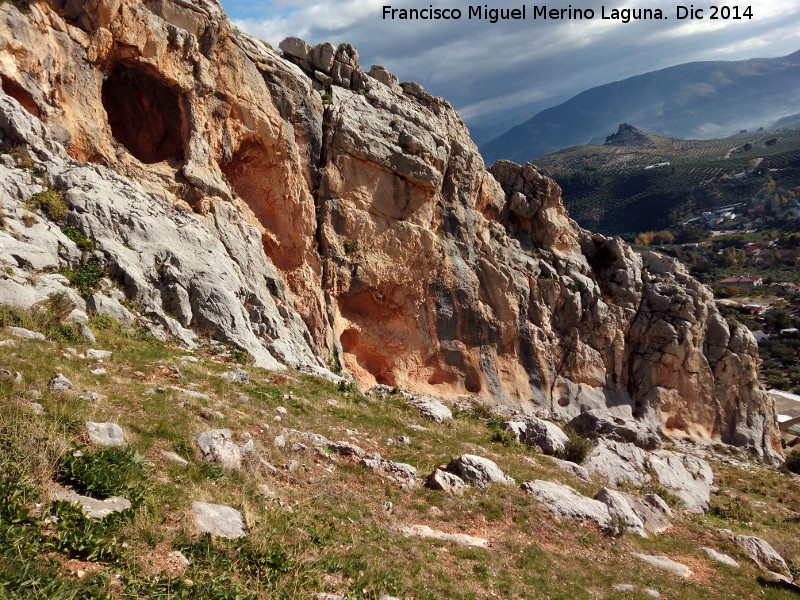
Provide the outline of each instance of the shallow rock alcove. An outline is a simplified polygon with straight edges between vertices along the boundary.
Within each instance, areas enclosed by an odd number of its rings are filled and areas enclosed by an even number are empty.
[[[0,75],[0,83],[4,92],[19,102],[25,110],[37,118],[41,116],[40,110],[32,95],[23,87],[15,81],[1,74]]]
[[[108,73],[102,88],[102,100],[114,138],[125,146],[131,154],[144,163],[150,164],[168,160],[182,161],[184,157],[183,119],[180,93],[167,85],[160,79],[139,66],[118,62]]]

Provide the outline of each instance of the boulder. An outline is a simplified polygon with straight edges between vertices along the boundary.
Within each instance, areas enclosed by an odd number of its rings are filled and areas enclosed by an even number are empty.
[[[87,341],[92,344],[96,343],[96,339],[93,333],[89,327],[85,324],[81,322],[77,322],[76,326],[78,333]]]
[[[685,508],[691,512],[700,513],[704,512],[709,508],[711,485],[713,481],[713,472],[706,461],[690,455],[664,450],[658,450],[650,453],[647,458],[647,463],[649,470],[660,484],[671,491],[683,501]]]
[[[623,493],[603,487],[597,494],[596,499],[607,506],[614,525],[620,532],[629,531],[642,537],[648,537],[644,522]]]
[[[666,556],[658,556],[635,553],[631,553],[641,560],[661,570],[663,570],[682,578],[688,578],[693,572],[686,566],[673,560]]]
[[[104,446],[119,447],[126,446],[127,444],[124,437],[124,433],[121,427],[115,423],[105,422],[100,423],[92,422],[86,422],[85,426],[91,441],[96,444]]]
[[[515,440],[519,443],[524,443],[526,430],[526,425],[524,421],[506,421],[501,424],[502,430],[511,432],[514,436]]]
[[[525,443],[530,446],[539,447],[543,453],[552,455],[563,451],[568,443],[569,439],[565,432],[559,427],[553,423],[534,417],[526,417],[525,422],[526,426]]]
[[[397,93],[402,93],[402,88],[400,87],[398,78],[387,70],[385,67],[378,65],[372,65],[368,73],[369,76],[382,83]]]
[[[416,479],[417,471],[415,467],[410,464],[392,461],[381,457],[378,453],[373,457],[366,457],[361,460],[361,464],[367,468],[380,471],[400,480],[412,480]]]
[[[674,516],[671,508],[662,497],[654,493],[649,493],[644,496],[643,501],[666,516],[671,518]]]
[[[586,468],[570,461],[563,460],[556,458],[550,458],[556,466],[563,471],[568,473],[584,481],[590,482],[591,480],[590,474]]]
[[[310,62],[314,68],[325,74],[330,74],[334,64],[334,58],[336,53],[336,49],[330,42],[326,42],[317,45],[312,48],[309,53]]]
[[[660,448],[662,444],[659,436],[642,423],[631,418],[625,418],[611,414],[605,410],[599,409],[584,412],[578,415],[570,421],[569,427],[581,434],[588,435],[594,434],[623,443],[631,443],[643,449],[650,450]]]
[[[324,436],[311,432],[305,432],[292,429],[285,429],[284,434],[295,436],[307,441],[316,446],[329,446],[334,443]]]
[[[90,296],[86,306],[98,314],[110,317],[127,327],[133,326],[137,318],[124,306],[115,298],[110,297],[98,292]]]
[[[748,555],[752,559],[761,567],[769,571],[776,572],[791,579],[792,575],[786,562],[771,545],[766,540],[753,536],[748,536],[740,535],[734,537],[735,543],[741,547]]]
[[[453,494],[460,494],[467,488],[466,483],[459,476],[441,469],[436,469],[425,479],[425,487],[436,490],[441,490]]]
[[[178,454],[174,452],[162,450],[161,453],[163,457],[168,463],[176,465],[181,467],[185,467],[189,465],[189,462]]]
[[[366,452],[358,446],[349,442],[344,441],[330,442],[327,447],[333,452],[342,456],[352,456],[360,458],[366,455]]]
[[[7,326],[5,329],[6,332],[17,337],[25,339],[30,339],[43,341],[47,338],[41,333],[32,331],[24,328],[11,326]]]
[[[215,429],[200,433],[193,438],[195,442],[200,449],[204,460],[211,462],[225,469],[235,470],[241,468],[242,464],[242,456],[241,449],[232,440],[232,433],[226,429]]]
[[[295,37],[288,37],[280,42],[279,47],[284,53],[301,60],[302,61],[306,61],[309,59],[312,48],[310,44],[299,38]]]
[[[208,533],[213,536],[233,539],[245,536],[247,529],[242,515],[238,510],[226,505],[192,501],[192,510],[195,526],[199,533]]]
[[[600,439],[598,444],[589,454],[583,464],[590,474],[597,475],[603,478],[612,486],[617,486],[621,483],[626,482],[636,485],[641,485],[651,482],[651,477],[646,471],[646,455],[644,450],[632,444]]]
[[[131,508],[131,502],[125,498],[117,496],[109,497],[103,500],[96,499],[82,495],[70,490],[59,490],[57,489],[50,492],[51,499],[55,501],[63,500],[75,505],[80,505],[85,517],[93,519],[101,519],[112,513],[124,511]]]
[[[638,496],[622,492],[618,492],[623,495],[633,509],[636,514],[642,521],[647,532],[658,534],[668,529],[672,526],[671,522],[667,519],[667,514],[646,500]],[[670,510],[669,516],[673,516]],[[668,506],[664,504],[668,510]]]
[[[447,471],[456,474],[465,482],[479,488],[483,488],[492,483],[513,484],[515,483],[514,479],[505,475],[505,473],[499,468],[497,464],[490,460],[476,455],[465,454],[451,460],[447,467]]]
[[[739,568],[740,566],[738,562],[731,557],[725,554],[721,553],[714,549],[706,547],[702,547],[701,550],[713,560],[722,564],[735,568]]]
[[[237,368],[233,370],[225,373],[223,373],[222,377],[227,380],[233,383],[248,384],[250,380],[249,374],[241,368]]]
[[[48,385],[49,389],[56,391],[65,391],[73,389],[73,384],[67,377],[60,373],[58,373],[49,380]]]
[[[606,504],[581,495],[571,487],[553,482],[538,480],[521,483],[521,489],[543,503],[548,510],[555,515],[578,521],[595,523],[604,530],[611,531],[613,527],[611,515]]]
[[[418,409],[423,416],[439,423],[447,420],[452,419],[452,413],[449,408],[437,399],[430,397],[417,397],[411,400],[411,404]]]

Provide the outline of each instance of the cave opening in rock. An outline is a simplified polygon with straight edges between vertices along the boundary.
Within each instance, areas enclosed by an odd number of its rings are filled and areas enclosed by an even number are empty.
[[[102,88],[102,100],[114,138],[125,146],[131,154],[144,163],[151,164],[167,160],[181,161],[184,157],[184,128],[180,94],[160,80],[140,67],[118,62],[108,73]]]
[[[19,102],[26,111],[38,118],[41,116],[39,108],[33,97],[28,91],[15,81],[5,76],[0,74],[0,83],[4,92]]]

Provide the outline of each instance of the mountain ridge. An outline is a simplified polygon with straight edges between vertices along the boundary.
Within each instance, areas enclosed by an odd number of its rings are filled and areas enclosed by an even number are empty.
[[[784,57],[751,59],[740,61],[702,61],[673,66],[590,88],[563,103],[545,110],[481,146],[481,152],[489,164],[500,157],[525,161],[570,146],[601,141],[615,129],[618,123],[630,122],[656,135],[681,138],[715,137],[720,134],[727,135],[737,130],[761,126],[795,112],[800,99],[800,50]]]

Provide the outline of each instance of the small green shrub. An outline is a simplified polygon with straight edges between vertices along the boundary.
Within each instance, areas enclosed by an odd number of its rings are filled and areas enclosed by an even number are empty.
[[[684,506],[684,502],[681,498],[671,491],[659,485],[651,485],[640,488],[640,490],[643,495],[650,494],[655,494],[662,498],[666,503],[669,506],[673,508],[681,508]]]
[[[112,561],[117,555],[119,550],[116,538],[112,535],[114,527],[125,520],[126,515],[122,513],[113,513],[102,519],[90,519],[85,516],[81,508],[63,500],[52,503],[47,515],[54,518],[55,535],[47,542],[53,549],[72,558],[102,562]]]
[[[256,599],[253,595],[249,594],[233,583],[228,578],[222,577],[210,582],[195,582],[184,578],[164,579],[157,577],[153,579],[148,579],[141,577],[128,577],[124,579],[125,598],[154,598],[174,600],[245,600]]]
[[[794,473],[800,473],[800,449],[795,449],[786,454],[786,460],[784,466],[790,471]]]
[[[59,461],[57,469],[57,476],[60,481],[73,487],[81,493],[105,497],[116,495],[131,496],[130,480],[142,474],[144,458],[129,448],[106,447],[93,451],[85,447],[76,447],[64,454]]]
[[[84,235],[80,230],[72,226],[65,225],[61,227],[62,233],[76,244],[79,249],[90,252],[94,252],[96,249],[96,245],[94,241],[87,238]]]
[[[228,479],[225,470],[219,466],[208,462],[203,462],[200,467],[201,472],[205,478],[211,481],[223,481]]]
[[[72,312],[75,309],[76,305],[65,291],[51,294],[46,300],[41,303],[42,308],[48,313],[49,318],[54,320],[59,323],[63,322]]]
[[[555,454],[556,457],[578,464],[582,463],[586,458],[592,449],[594,444],[591,439],[579,434],[568,427],[565,431],[569,439],[563,451],[557,451]]]
[[[246,351],[238,347],[234,347],[226,357],[226,362],[241,364],[251,364],[253,360],[252,356]]]
[[[7,153],[17,160],[17,163],[20,168],[27,169],[33,168],[34,166],[33,160],[27,148],[23,146],[15,146],[10,148]],[[18,0],[3,0],[3,3],[9,3],[17,5],[18,9],[22,3],[27,7],[29,3]]]
[[[343,241],[343,246],[346,254],[351,254],[357,252],[359,248],[358,240],[350,240],[348,239]]]
[[[496,416],[487,405],[479,403],[475,403],[466,409],[457,410],[455,416],[459,418],[467,418],[477,420],[489,420],[492,422],[487,426],[491,429],[495,429],[499,427],[500,421],[494,417]],[[496,426],[492,425],[496,421]]]
[[[518,445],[518,441],[516,436],[513,431],[500,429],[495,429],[490,439],[493,442],[499,443],[505,446],[513,446]]]
[[[333,100],[332,94],[327,92],[322,94],[321,95],[322,102],[324,106],[328,106],[332,104]]]
[[[346,393],[350,392],[353,393],[357,393],[358,391],[357,387],[353,383],[341,380],[337,384],[337,390],[342,393]]]
[[[27,202],[30,208],[40,210],[52,220],[58,222],[62,221],[66,216],[68,208],[62,192],[51,189],[47,189],[33,195]]]
[[[754,517],[753,509],[745,499],[733,496],[725,497],[716,496],[711,499],[708,514],[727,520],[746,523],[752,521]]]
[[[341,375],[343,369],[337,352],[334,352],[329,362],[329,370],[335,374]]]
[[[104,270],[100,267],[97,259],[92,257],[79,267],[75,269],[67,268],[62,268],[59,272],[69,280],[71,286],[75,288],[84,295],[89,295],[94,292],[105,275]]]

